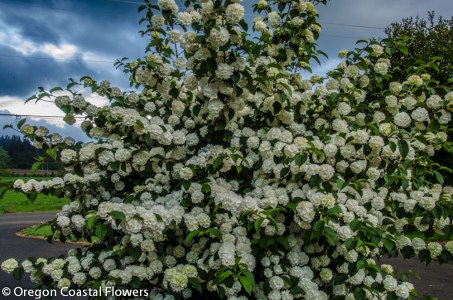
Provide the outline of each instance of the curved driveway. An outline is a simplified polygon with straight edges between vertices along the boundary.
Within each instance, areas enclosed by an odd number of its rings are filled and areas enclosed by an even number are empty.
[[[56,213],[16,213],[14,214],[0,214],[0,263],[9,258],[14,258],[21,260],[31,257],[56,257],[62,254],[66,254],[69,249],[77,247],[79,245],[71,244],[64,244],[60,242],[49,243],[45,240],[20,237],[15,233],[24,228],[38,224],[45,221],[53,219]],[[22,281],[17,281],[10,275],[0,269],[0,289],[7,287],[12,288],[20,286],[28,289],[34,286],[25,274]],[[0,299],[35,299],[35,297],[5,297],[0,294]],[[64,297],[58,299],[69,299]]]
[[[22,229],[54,218],[55,213],[21,213],[17,214],[0,214],[0,263],[9,258],[13,257],[17,259],[25,259],[31,256],[36,257],[55,257],[66,253],[68,250],[78,246],[73,244],[65,244],[58,242],[49,243],[44,240],[35,239],[16,236],[16,232]],[[423,265],[414,260],[403,260],[398,258],[386,259],[381,259],[381,263],[388,263],[393,265],[395,269],[403,271],[413,270],[421,276],[421,280],[411,278],[420,296],[423,295],[430,295],[436,297],[441,300],[453,299],[453,265],[442,265],[432,264],[428,266]],[[21,286],[25,288],[30,288],[34,285],[25,276],[22,282],[17,281],[0,269],[0,289],[6,286],[13,287]],[[12,297],[6,298],[0,295],[0,299],[19,299]]]

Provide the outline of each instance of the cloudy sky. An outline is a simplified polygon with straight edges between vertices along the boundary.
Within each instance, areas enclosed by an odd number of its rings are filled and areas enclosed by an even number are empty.
[[[70,77],[77,79],[85,75],[91,76],[99,81],[105,79],[110,80],[114,86],[128,88],[127,76],[113,67],[114,60],[124,57],[134,58],[141,57],[147,41],[141,38],[138,32],[142,27],[138,24],[139,16],[136,11],[141,0],[0,0],[0,113],[31,114],[50,116],[63,115],[60,111],[48,103],[42,102],[24,104],[24,100],[34,93],[39,85],[47,88],[66,85]],[[342,49],[353,49],[356,40],[383,36],[383,28],[406,17],[419,15],[426,18],[428,11],[435,10],[436,14],[449,18],[453,15],[453,2],[449,0],[433,0],[429,1],[413,0],[332,0],[328,6],[319,6],[320,20],[323,25],[322,37],[318,42],[320,48],[330,56],[322,65],[314,67],[315,72],[324,73],[337,65],[337,52]],[[70,135],[77,139],[86,139],[77,127],[64,126],[60,118],[31,119],[29,123],[46,125],[54,132],[59,132],[66,136]],[[0,134],[13,134],[11,130],[3,130],[3,124],[14,124],[17,120],[11,117],[0,116]],[[103,99],[91,99],[98,105],[103,104]],[[250,5],[251,0],[243,0],[246,6]],[[251,20],[254,16],[248,15],[247,19]],[[245,13],[252,14],[251,10]]]

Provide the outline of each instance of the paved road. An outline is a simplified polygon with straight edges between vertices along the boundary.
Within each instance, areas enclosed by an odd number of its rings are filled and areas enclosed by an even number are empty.
[[[12,257],[19,259],[24,259],[31,256],[38,257],[54,257],[66,253],[66,251],[77,246],[73,244],[64,244],[57,242],[50,244],[43,240],[18,237],[15,233],[21,229],[51,219],[56,215],[53,213],[22,213],[20,214],[0,214],[0,262]],[[420,295],[430,295],[436,297],[440,300],[444,300],[453,299],[453,265],[443,265],[441,266],[434,264],[427,266],[419,263],[415,260],[404,260],[391,258],[393,259],[382,259],[380,263],[388,263],[393,265],[395,269],[407,272],[409,269],[413,270],[421,276],[422,280],[411,279]],[[25,288],[31,288],[33,285],[25,276],[22,282],[17,281],[0,269],[0,289],[6,286],[13,287],[21,286]],[[0,295],[0,299],[20,299],[16,297],[7,298]],[[31,296],[29,299],[35,299]]]
[[[49,243],[44,240],[19,237],[15,233],[22,229],[54,218],[56,213],[18,213],[16,214],[0,214],[0,263],[9,258],[14,258],[22,260],[31,257],[56,257],[67,252],[68,250],[78,246],[73,244],[65,244],[58,242]],[[12,288],[20,286],[24,288],[31,288],[34,286],[25,275],[21,282],[16,280],[11,276],[0,269],[0,289],[6,286]],[[5,297],[0,294],[0,299],[34,299],[34,297]]]

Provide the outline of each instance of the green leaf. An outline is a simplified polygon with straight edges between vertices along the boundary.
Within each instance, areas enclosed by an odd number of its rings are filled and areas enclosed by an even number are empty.
[[[190,187],[191,185],[191,181],[187,180],[183,181],[182,184],[183,188],[187,191]]]
[[[252,284],[253,287],[255,284],[255,282],[254,275],[247,269],[245,268],[240,271],[249,279],[249,280]]]
[[[256,232],[260,232],[261,224],[264,222],[265,218],[261,217],[260,217],[255,221],[254,225],[254,229],[255,227]]]
[[[87,229],[90,230],[92,229],[97,219],[97,216],[95,215],[90,217],[87,220]]]
[[[219,239],[222,240],[222,234],[218,229],[214,228],[210,228],[205,231],[207,233],[209,233],[213,235]]]
[[[208,193],[211,192],[211,189],[209,184],[206,183],[202,185],[202,192]]]
[[[276,242],[282,245],[285,249],[285,250],[289,251],[291,249],[290,245],[288,241],[288,238],[283,236],[280,236],[276,238]]]
[[[56,149],[47,149],[46,152],[46,154],[54,160],[57,160],[57,153]]]
[[[15,279],[20,281],[21,280],[24,273],[24,269],[21,267],[14,269],[14,271],[12,273],[13,278],[15,278]]]
[[[248,277],[244,276],[240,276],[239,279],[242,285],[248,294],[251,295],[251,294],[253,287],[253,286]]]
[[[329,227],[325,227],[324,229],[324,233],[328,240],[332,243],[334,243],[338,241],[338,237],[336,232],[331,228]]]
[[[404,160],[407,156],[409,152],[409,146],[407,142],[408,141],[403,140],[399,140],[398,143],[398,147],[401,155]]]
[[[437,181],[438,181],[438,183],[442,185],[444,183],[444,179],[442,174],[439,172],[437,171],[435,171],[433,172],[435,176]]]
[[[98,239],[98,241],[103,241],[105,237],[107,234],[107,226],[104,224],[100,224],[98,225],[97,225],[95,230],[95,234]]]
[[[136,259],[139,259],[142,253],[141,248],[139,247],[131,247],[133,248],[129,248],[128,252],[130,256],[131,256]]]
[[[34,202],[36,199],[38,195],[38,193],[33,191],[34,192],[30,192],[27,196],[28,199],[32,202]]]
[[[366,267],[366,262],[362,260],[358,260],[356,264],[356,266],[357,270],[362,269]]]
[[[343,186],[344,188],[346,182],[341,178],[339,178],[336,180],[336,184],[339,190],[343,189]]]
[[[21,128],[24,124],[26,122],[26,118],[25,118],[21,120],[17,123],[17,128],[20,129],[21,129]]]
[[[281,103],[276,101],[277,102],[274,102],[272,106],[273,106],[273,112],[274,114],[278,114],[281,110],[282,109],[282,105]]]
[[[389,145],[392,152],[395,152],[397,145],[393,142],[389,142]]]
[[[312,230],[310,238],[311,240],[315,240],[319,239],[322,235],[324,230],[325,224],[323,220],[319,220],[315,222],[312,228]]]
[[[361,221],[357,219],[353,220],[350,224],[350,226],[351,230],[356,231],[359,226],[361,225]]]
[[[33,163],[31,170],[32,174],[36,174],[35,173],[41,166],[42,162],[38,161],[38,162]]]
[[[305,154],[298,153],[294,156],[294,160],[296,164],[296,165],[300,167],[302,165],[306,162],[308,157],[307,154],[303,153]]]
[[[234,275],[234,273],[232,271],[228,270],[226,271],[221,273],[217,280],[218,283],[220,283],[230,276]]]
[[[290,289],[290,294],[295,295],[299,295],[305,292],[301,287],[297,286],[294,287]]]
[[[312,175],[309,181],[310,187],[314,187],[317,186],[320,181],[320,176],[318,175]]]
[[[384,238],[383,241],[383,243],[388,252],[392,252],[394,245],[393,241],[388,238]]]
[[[243,31],[248,31],[248,24],[245,20],[241,20],[239,23],[239,25],[245,30]]]
[[[193,238],[199,234],[200,232],[200,230],[195,230],[191,232],[187,235],[187,236],[185,240],[186,244],[189,245]]]
[[[223,164],[223,160],[225,157],[225,155],[223,154],[219,156],[214,160],[212,167],[213,166],[214,171],[215,171]]]
[[[397,43],[396,46],[400,52],[401,52],[405,55],[407,56],[409,53],[408,47],[405,45],[401,43]]]
[[[202,293],[202,287],[200,282],[197,278],[191,277],[187,279],[189,280],[188,281],[193,288],[197,290],[201,295]]]
[[[51,91],[48,92],[52,93],[56,91],[62,91],[64,90],[60,87],[55,87],[49,90]]]
[[[109,213],[109,217],[110,216],[114,219],[122,221],[125,221],[126,217],[125,219],[125,214],[123,212],[119,211],[112,211]]]

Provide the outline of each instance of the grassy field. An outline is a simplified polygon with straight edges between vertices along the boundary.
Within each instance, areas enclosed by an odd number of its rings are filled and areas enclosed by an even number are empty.
[[[1,200],[0,198],[0,213],[30,212],[56,211],[60,210],[62,206],[69,203],[69,199],[62,199],[52,196],[47,196],[43,194],[39,194],[37,198],[34,202],[30,202],[24,194],[15,192],[14,190],[8,190],[5,194]],[[0,177],[0,183],[8,183],[13,182],[21,177]],[[24,177],[23,180],[27,181],[31,179],[40,180],[47,180],[51,177]]]

